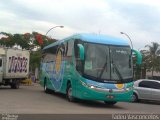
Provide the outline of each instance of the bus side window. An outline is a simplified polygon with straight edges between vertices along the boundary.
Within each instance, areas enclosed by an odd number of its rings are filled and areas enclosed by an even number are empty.
[[[69,42],[65,43],[65,49],[64,56],[67,56],[68,48],[68,43]]]
[[[79,40],[75,40],[74,46],[75,56],[76,60],[78,60],[80,58],[79,53],[79,47],[78,49]]]
[[[80,43],[81,45],[82,41],[78,40],[75,40],[74,47],[75,58],[75,62],[76,70],[81,73],[82,73],[83,68],[82,67],[82,61],[80,60],[80,56],[78,55],[80,55],[79,52],[80,52],[79,49],[78,44]]]
[[[44,62],[45,58],[44,60],[45,57],[45,54],[43,53],[42,52],[41,58],[41,62]]]
[[[56,57],[56,54],[58,46],[53,46],[55,47],[52,47],[44,51],[44,57],[43,62],[48,63],[46,62],[51,62],[55,61]]]
[[[72,51],[73,45],[73,41],[68,41],[66,44],[66,52],[65,52],[67,60],[70,62],[72,62]]]

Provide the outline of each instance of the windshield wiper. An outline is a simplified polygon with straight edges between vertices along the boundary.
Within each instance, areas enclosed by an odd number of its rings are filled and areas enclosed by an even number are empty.
[[[123,78],[119,70],[114,62],[112,60],[112,64],[115,69],[116,73],[121,81],[123,82]]]
[[[100,74],[98,78],[101,78],[103,73],[104,73],[104,71],[107,65],[107,60],[104,65]]]
[[[107,54],[106,56],[106,62],[105,62],[100,74],[98,78],[101,78],[104,72],[105,68],[107,68]]]

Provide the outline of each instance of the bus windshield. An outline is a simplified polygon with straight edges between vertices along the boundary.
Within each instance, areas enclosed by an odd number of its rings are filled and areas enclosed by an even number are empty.
[[[131,61],[132,63],[131,58],[131,49],[128,47],[121,47],[111,46],[110,49],[110,53],[111,57],[110,55],[111,63],[111,79],[122,79],[120,80],[132,78],[132,68]]]
[[[131,50],[129,46],[112,46],[100,44],[86,43],[84,44],[85,50],[85,54],[84,69],[83,76],[89,79],[90,79],[101,82],[128,82],[125,80],[127,80],[132,78],[131,57]]]

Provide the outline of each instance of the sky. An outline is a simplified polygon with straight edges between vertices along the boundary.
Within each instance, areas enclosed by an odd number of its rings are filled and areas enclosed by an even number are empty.
[[[146,44],[151,44],[151,42],[157,42],[160,44],[160,0],[0,0],[0,32],[5,32],[14,34],[17,33],[24,33],[36,31],[42,34],[46,34],[49,29],[55,26],[63,25],[64,28],[57,27],[48,32],[47,36],[57,39],[62,39],[71,35],[79,33],[87,33],[104,34],[126,39],[130,45],[129,39],[124,34],[120,34],[120,32],[124,32],[131,38],[134,48],[139,50],[144,48]]]

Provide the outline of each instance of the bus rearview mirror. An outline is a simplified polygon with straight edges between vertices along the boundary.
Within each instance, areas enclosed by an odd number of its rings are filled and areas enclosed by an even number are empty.
[[[136,63],[136,64],[140,64],[138,65],[142,64],[142,56],[140,52],[136,50],[132,49],[132,52],[134,52],[137,58]]]
[[[82,44],[78,44],[79,52],[80,60],[84,60],[84,46]]]

